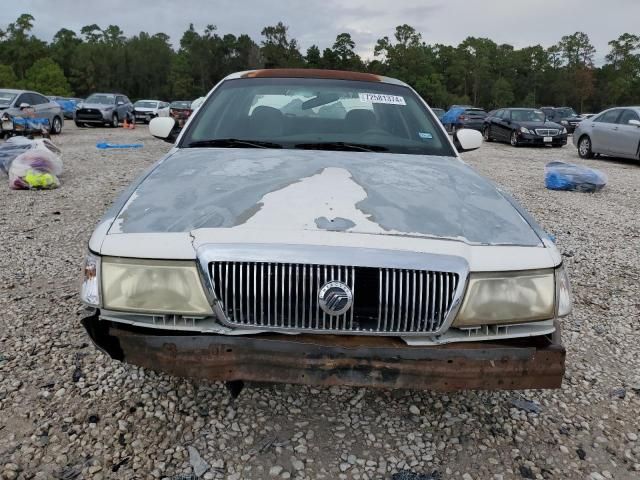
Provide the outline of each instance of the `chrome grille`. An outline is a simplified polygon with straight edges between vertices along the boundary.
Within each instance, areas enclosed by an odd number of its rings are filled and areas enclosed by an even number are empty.
[[[382,334],[431,333],[439,331],[445,322],[454,300],[459,281],[458,273],[393,268],[268,262],[215,261],[209,264],[209,273],[218,305],[224,315],[223,321],[231,326],[269,329],[339,333],[363,333]],[[344,314],[337,316],[328,315],[319,307],[318,292],[325,283],[336,280],[349,285],[353,295],[353,306]]]
[[[559,134],[559,130],[557,129],[536,129],[535,131],[537,135],[542,136],[555,136]]]

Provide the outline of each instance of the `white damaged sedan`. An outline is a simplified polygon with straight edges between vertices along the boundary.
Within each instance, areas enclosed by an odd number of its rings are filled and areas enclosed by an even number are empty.
[[[571,312],[571,294],[560,254],[547,234],[513,199],[464,163],[457,152],[480,147],[480,133],[461,129],[452,142],[425,102],[406,83],[372,74],[318,70],[253,70],[231,75],[216,85],[179,134],[171,118],[155,118],[150,125],[152,135],[176,143],[170,152],[126,190],[101,220],[90,240],[81,295],[91,314],[82,321],[94,343],[114,359],[180,375],[228,381],[264,381],[330,385],[338,384],[443,390],[483,389],[559,388],[564,372],[565,351],[561,343],[559,319]]]

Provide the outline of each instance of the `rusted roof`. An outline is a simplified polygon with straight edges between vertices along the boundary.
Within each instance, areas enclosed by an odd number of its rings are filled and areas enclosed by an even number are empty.
[[[361,81],[376,82],[382,82],[383,78],[377,75],[369,73],[347,71],[320,69],[288,68],[286,69],[265,69],[250,71],[243,74],[242,78],[309,78],[332,79]]]

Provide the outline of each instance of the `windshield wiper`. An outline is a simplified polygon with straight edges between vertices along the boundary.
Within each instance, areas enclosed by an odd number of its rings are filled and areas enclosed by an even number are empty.
[[[310,143],[296,144],[295,148],[299,149],[322,150],[338,150],[355,151],[378,152],[384,152],[388,151],[388,148],[382,146],[365,144],[361,144],[342,142],[321,142],[317,143]]]
[[[232,138],[223,138],[219,139],[213,139],[190,142],[186,148],[207,147],[238,148],[282,148],[281,144],[256,140],[244,140]]]

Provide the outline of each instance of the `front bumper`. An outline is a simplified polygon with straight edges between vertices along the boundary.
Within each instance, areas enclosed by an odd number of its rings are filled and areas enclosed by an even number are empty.
[[[551,142],[545,142],[543,136],[521,133],[520,133],[518,137],[519,143],[525,145],[539,145],[541,146],[546,145],[563,146],[567,144],[567,135],[565,134],[557,135],[553,136]]]
[[[223,381],[236,380],[319,385],[342,385],[444,391],[475,389],[482,390],[543,389],[560,388],[563,378],[566,353],[561,341],[559,324],[552,335],[487,342],[469,342],[432,346],[409,346],[399,338],[380,337],[313,335],[259,334],[248,336],[234,336],[210,334],[197,334],[137,327],[99,319],[99,312],[95,313],[81,321],[95,345],[114,359],[147,368],[160,370],[173,375]]]
[[[143,121],[148,122],[152,119],[158,116],[154,111],[142,111],[134,110],[133,114],[134,114],[135,121]]]
[[[109,123],[114,112],[115,111],[97,111],[94,109],[89,111],[81,110],[76,110],[74,120],[85,123]]]

